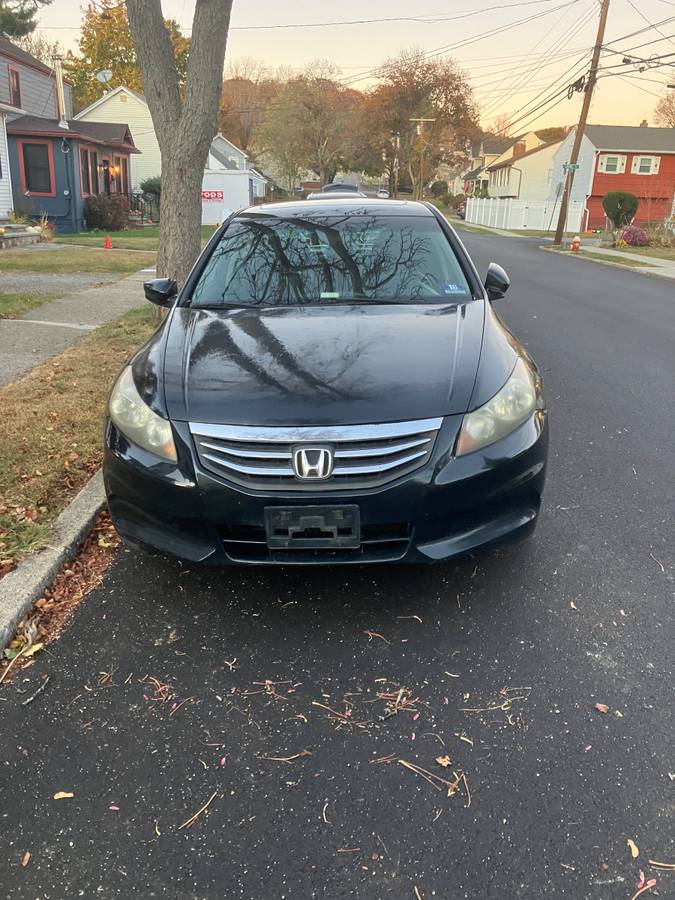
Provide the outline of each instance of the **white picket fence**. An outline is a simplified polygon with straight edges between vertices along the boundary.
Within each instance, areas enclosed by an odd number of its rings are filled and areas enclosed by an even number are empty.
[[[504,229],[555,231],[559,210],[559,202],[551,200],[528,201],[509,198],[478,198],[468,197],[466,204],[466,222]],[[584,201],[574,201],[569,204],[565,231],[579,231],[585,226],[587,219]]]

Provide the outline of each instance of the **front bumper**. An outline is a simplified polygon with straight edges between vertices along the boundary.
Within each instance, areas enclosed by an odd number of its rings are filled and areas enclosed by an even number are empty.
[[[354,564],[372,562],[432,562],[451,558],[499,540],[524,538],[536,525],[545,478],[548,435],[545,411],[538,411],[530,420],[500,442],[466,456],[453,458],[448,449],[453,447],[463,416],[446,417],[430,461],[421,469],[380,488],[350,492],[263,493],[238,487],[201,469],[186,423],[173,422],[179,464],[164,462],[131,443],[108,420],[105,433],[104,479],[110,513],[116,528],[127,541],[189,561],[227,565],[250,564]],[[359,504],[361,524],[361,546],[357,549],[269,549],[265,540],[265,507],[322,505]]]

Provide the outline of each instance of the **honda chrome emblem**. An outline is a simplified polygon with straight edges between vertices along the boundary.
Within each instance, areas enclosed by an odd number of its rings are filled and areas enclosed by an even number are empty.
[[[329,478],[333,469],[333,456],[331,451],[324,447],[299,447],[294,450],[293,459],[294,475],[301,480],[323,480]]]

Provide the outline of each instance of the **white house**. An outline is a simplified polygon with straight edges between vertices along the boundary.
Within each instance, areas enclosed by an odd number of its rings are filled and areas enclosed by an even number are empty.
[[[554,157],[562,141],[554,141],[520,153],[516,152],[512,157],[495,162],[488,167],[489,178],[488,195],[493,198],[513,198],[531,201],[548,199],[551,188],[551,182],[554,164]]]
[[[13,203],[9,156],[6,129],[6,115],[18,116],[23,114],[23,110],[0,101],[0,221],[11,216],[14,208]]]
[[[262,175],[250,166],[248,155],[221,134],[214,137],[206,164],[202,189],[203,224],[220,223],[228,212],[253,203],[255,198],[264,196],[266,180]],[[136,146],[141,152],[133,161],[131,172],[132,191],[140,191],[140,184],[144,179],[161,174],[161,155],[148,105],[143,96],[124,86],[120,86],[111,90],[79,113],[74,118],[92,122],[126,122],[130,127]]]

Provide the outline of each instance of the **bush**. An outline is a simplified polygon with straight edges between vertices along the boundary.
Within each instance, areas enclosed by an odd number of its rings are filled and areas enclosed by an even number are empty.
[[[448,185],[447,181],[443,180],[435,180],[430,186],[430,192],[432,196],[437,199],[440,198],[448,193]]]
[[[614,191],[607,194],[603,199],[603,207],[607,216],[615,228],[621,228],[630,224],[637,212],[639,205],[639,199],[634,195],[624,191]]]
[[[640,247],[648,245],[649,241],[645,230],[637,226],[631,225],[623,230],[619,240],[630,246]]]
[[[85,216],[87,227],[109,231],[120,231],[128,228],[130,210],[128,198],[121,194],[107,194],[103,193],[85,199]]]

